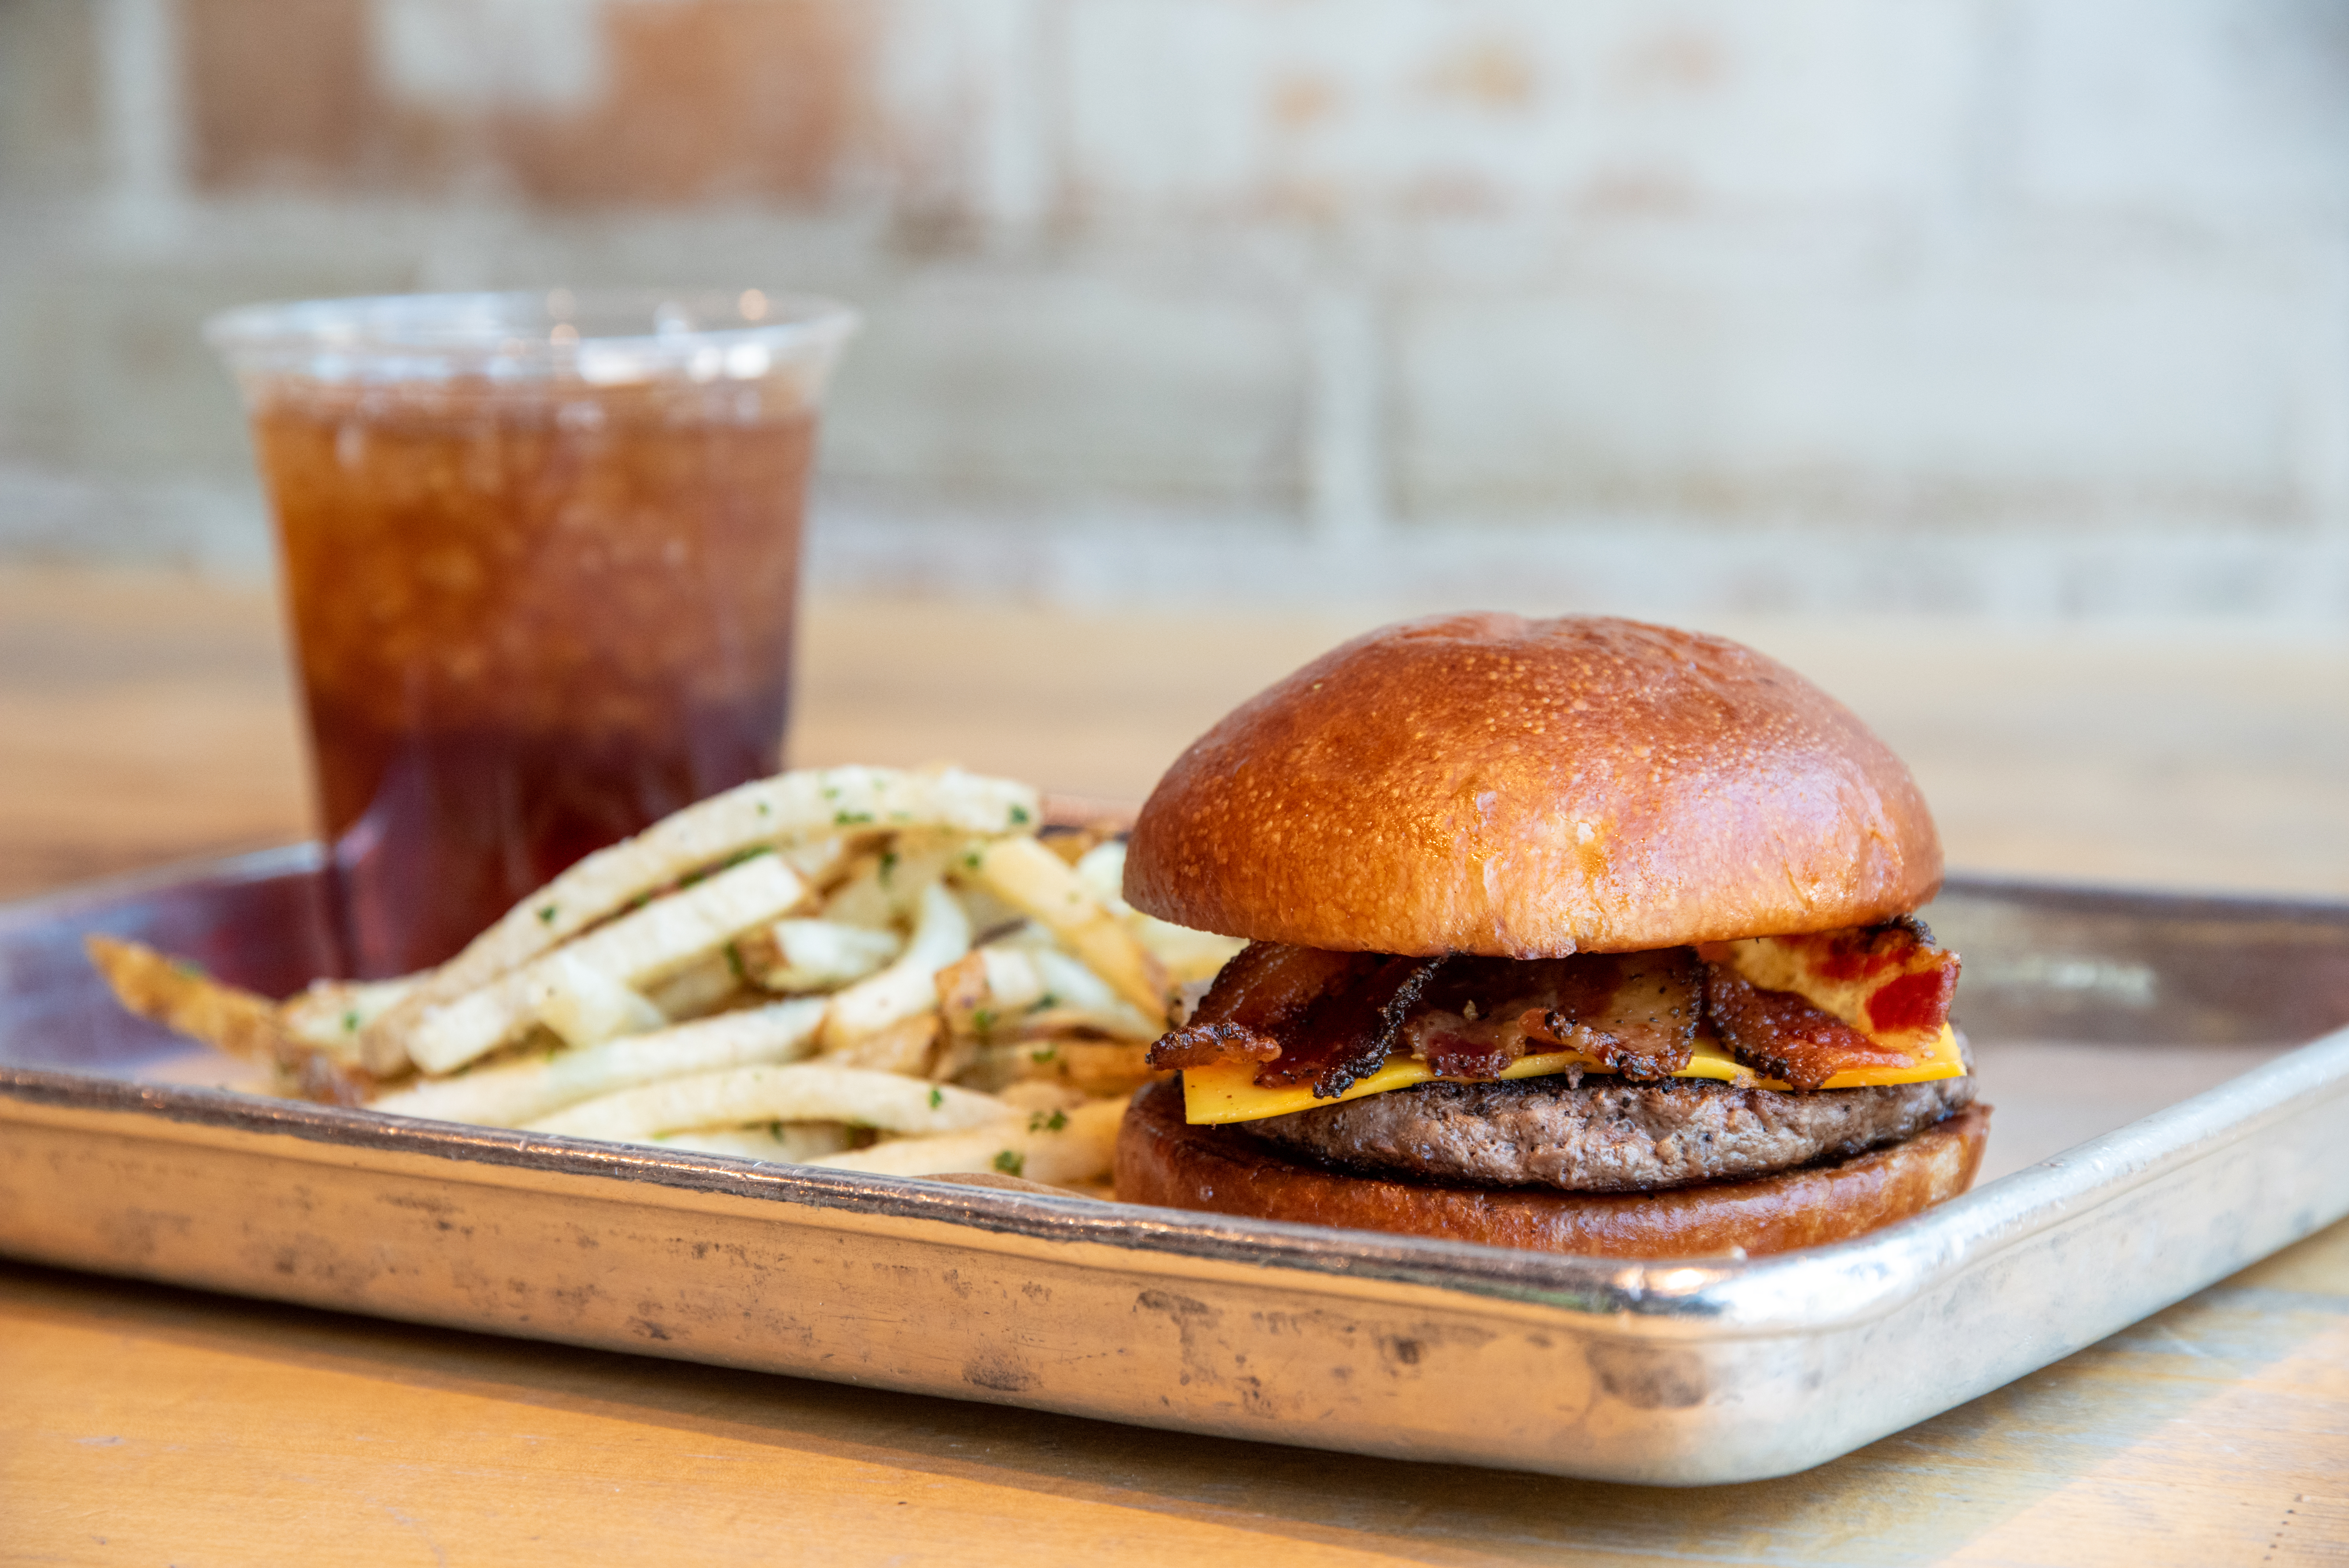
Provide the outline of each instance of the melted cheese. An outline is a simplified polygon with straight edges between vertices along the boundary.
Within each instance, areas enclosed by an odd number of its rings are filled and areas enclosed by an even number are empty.
[[[1309,1086],[1260,1088],[1252,1080],[1262,1065],[1250,1060],[1183,1069],[1186,1120],[1195,1125],[1253,1120],[1392,1091],[1431,1080],[1436,1076],[1422,1059],[1408,1057],[1394,1058],[1334,1099],[1316,1099]],[[1953,1030],[1946,1023],[1928,1050],[1906,1067],[1862,1068],[1837,1073],[1826,1080],[1822,1090],[1920,1082],[1963,1076],[1965,1069]],[[1690,1063],[1673,1077],[1718,1079],[1750,1087],[1784,1090],[1791,1087],[1781,1080],[1761,1078],[1737,1062],[1712,1038],[1700,1038]],[[1555,1075],[1578,1067],[1588,1073],[1611,1073],[1613,1069],[1578,1051],[1561,1051],[1522,1057],[1499,1076],[1513,1079]]]

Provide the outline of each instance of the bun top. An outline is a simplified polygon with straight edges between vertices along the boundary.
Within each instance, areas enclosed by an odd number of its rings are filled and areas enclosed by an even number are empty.
[[[1124,895],[1143,911],[1195,929],[1329,949],[1531,958],[1827,930],[1880,921],[1925,903],[1940,884],[1942,853],[1928,810],[1907,769],[1850,711],[1780,664],[1724,639],[1613,618],[1473,614],[1400,623],[1341,645],[1244,704],[1185,751],[1143,805],[1129,845]]]

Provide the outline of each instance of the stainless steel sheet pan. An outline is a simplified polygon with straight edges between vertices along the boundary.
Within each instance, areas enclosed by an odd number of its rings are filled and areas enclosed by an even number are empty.
[[[1960,1005],[1996,1116],[1988,1181],[1965,1198],[1863,1241],[1770,1259],[1626,1264],[471,1129],[168,1083],[186,1045],[117,1009],[79,953],[87,931],[133,936],[200,960],[228,979],[281,993],[331,967],[316,852],[295,848],[98,886],[0,909],[0,1253],[27,1260],[440,1325],[1327,1449],[1671,1485],[1749,1480],[1806,1469],[1974,1397],[2106,1335],[2349,1212],[2349,907],[1956,881],[1926,915],[1967,960]]]

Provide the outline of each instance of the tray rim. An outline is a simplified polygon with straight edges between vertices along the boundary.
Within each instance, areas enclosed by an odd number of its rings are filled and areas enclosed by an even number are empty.
[[[57,1069],[0,1067],[0,1099],[48,1108],[146,1116],[158,1125],[231,1130],[358,1150],[423,1155],[465,1168],[503,1167],[743,1197],[877,1219],[939,1222],[972,1232],[1422,1289],[1541,1308],[1648,1335],[1754,1338],[1862,1326],[2036,1235],[2252,1136],[2271,1122],[2349,1092],[2349,1026],[2309,1040],[2216,1087],[1865,1238],[1765,1258],[1639,1261],[1561,1256],[1430,1238],[1405,1237],[855,1172],[816,1172],[739,1158],[526,1133]],[[2173,917],[2349,924],[2349,900],[2144,890],[2002,876],[1957,875],[1944,882],[1944,893],[2030,901],[2087,913],[2121,913],[2151,902]],[[134,871],[0,904],[0,934],[35,927],[198,880],[231,884],[315,872],[325,862],[319,845],[307,841]]]

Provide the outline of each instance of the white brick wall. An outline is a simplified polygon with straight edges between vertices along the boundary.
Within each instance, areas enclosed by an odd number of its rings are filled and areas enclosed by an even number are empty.
[[[2349,619],[2349,11],[2324,0],[347,0],[350,114],[377,128],[332,158],[240,126],[217,78],[181,64],[188,31],[266,0],[12,0],[0,30],[0,551],[260,561],[259,531],[226,387],[192,337],[205,310],[259,294],[571,281],[784,282],[841,293],[869,311],[831,418],[820,576],[958,587],[1046,583],[1056,592],[1470,596],[1501,571],[1515,593],[1594,593],[1661,613],[1851,600],[2033,616],[2168,611]],[[594,116],[653,115],[664,137],[726,119],[729,78],[694,48],[754,52],[761,112],[839,97],[815,128],[827,164],[784,191],[722,134],[679,163],[700,196],[533,194],[549,146],[595,146]],[[624,95],[708,66],[709,85],[633,111]],[[398,161],[424,145],[473,150],[453,166]]]
[[[2325,0],[2040,0],[2016,9],[2011,84],[2013,197],[2039,207],[2135,217],[2191,230],[2223,231],[2240,225],[2296,229],[2349,215],[2344,150],[2349,143],[2349,12]]]

